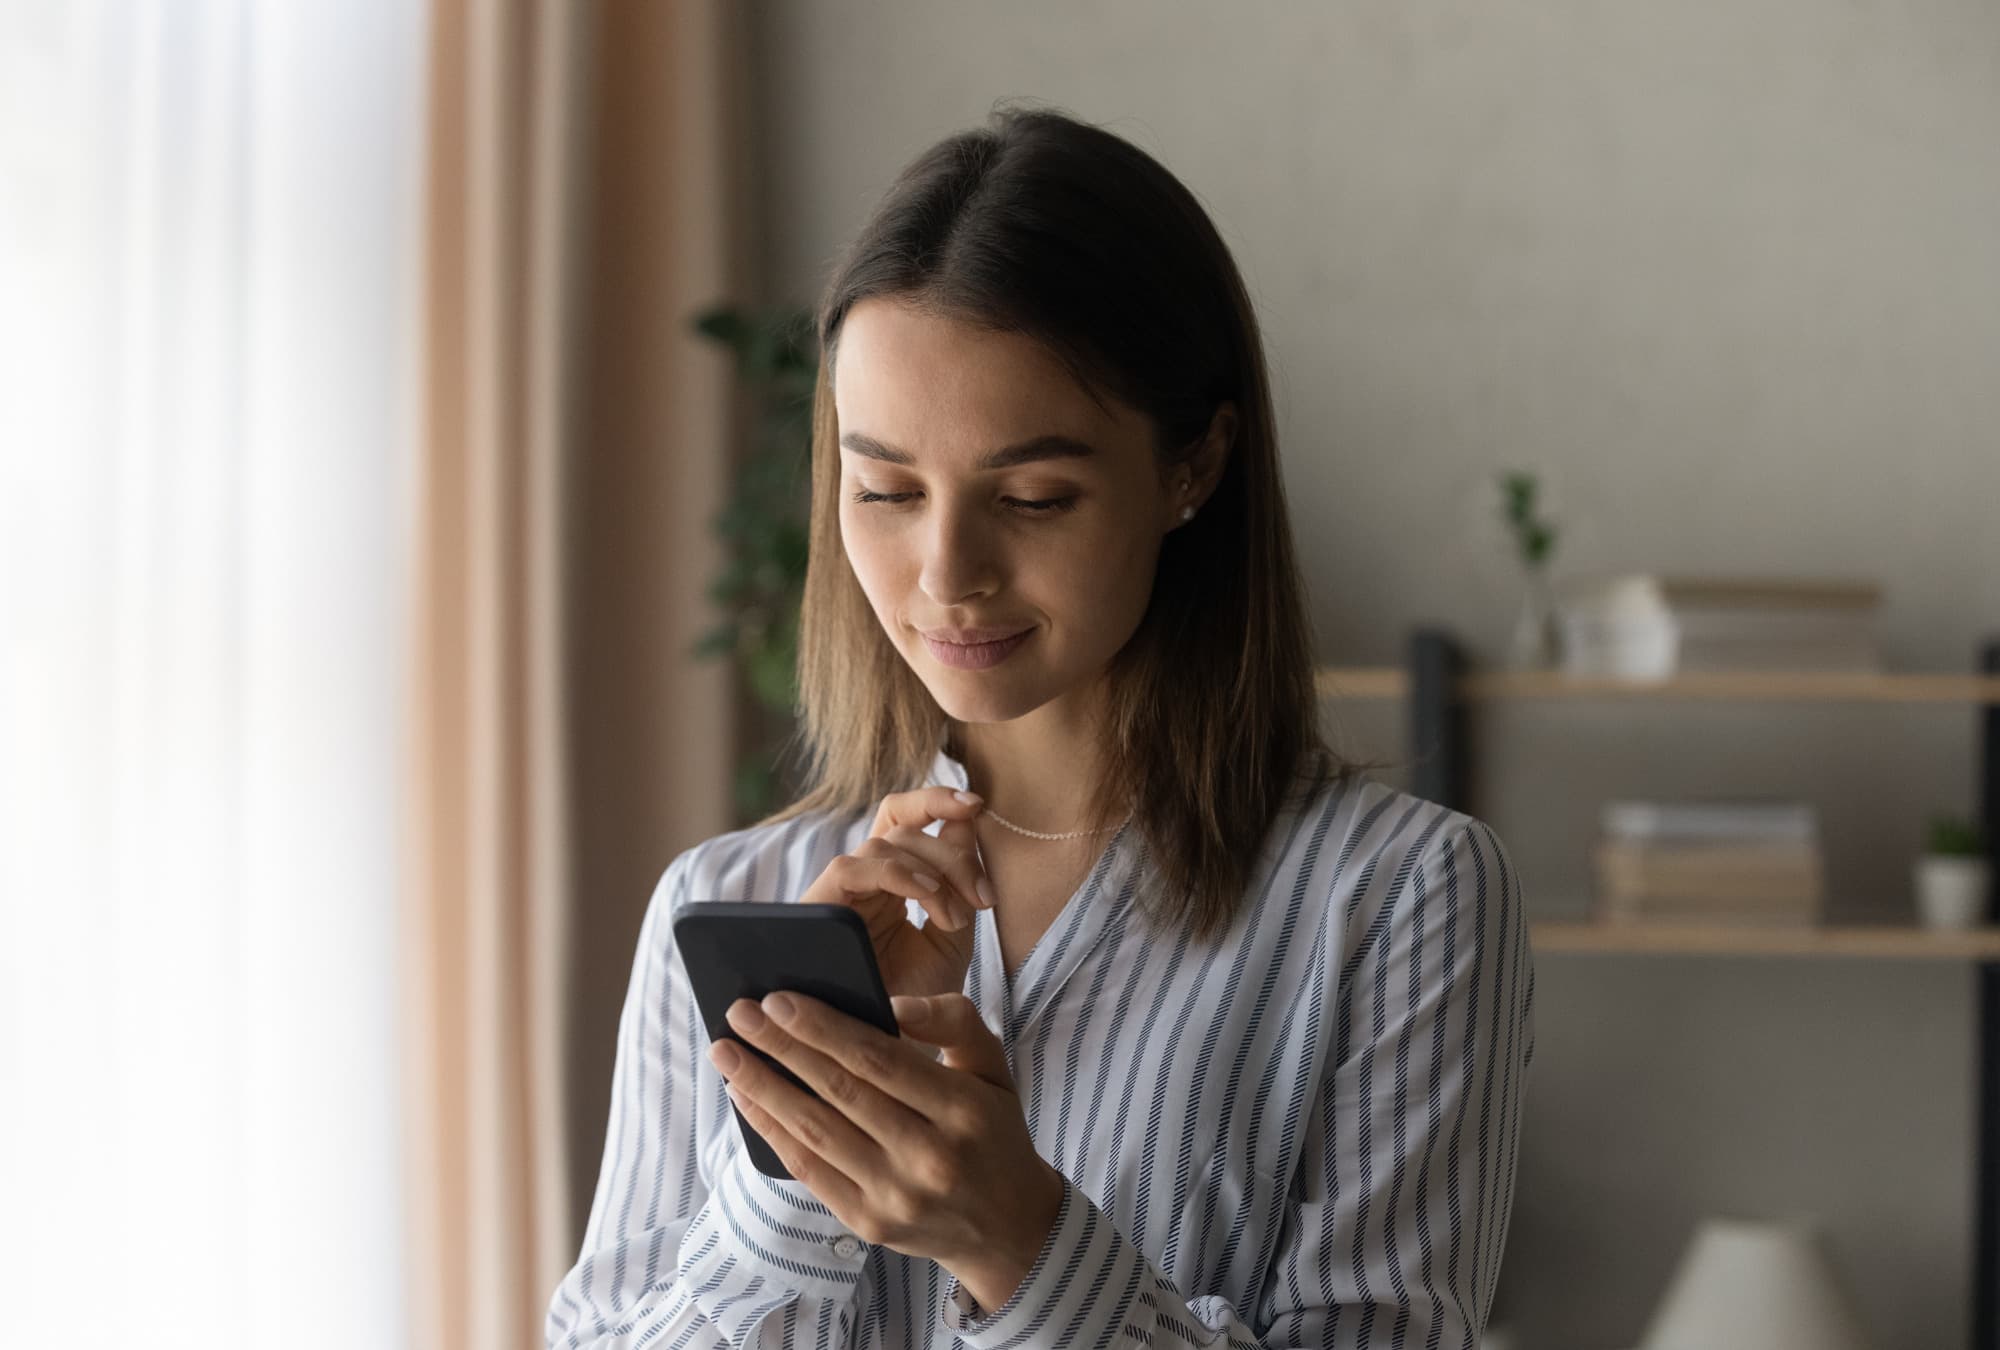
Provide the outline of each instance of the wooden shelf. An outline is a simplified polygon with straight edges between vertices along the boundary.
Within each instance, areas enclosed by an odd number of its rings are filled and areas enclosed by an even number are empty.
[[[1407,674],[1403,669],[1392,667],[1331,667],[1319,669],[1316,674],[1316,683],[1321,696],[1375,699],[1401,699],[1407,694]]]
[[[1939,674],[1871,674],[1822,672],[1692,672],[1650,681],[1611,677],[1570,676],[1556,671],[1498,672],[1469,673],[1460,680],[1459,697],[1470,702],[1575,697],[1670,698],[1690,699],[2000,704],[2000,677]],[[1397,667],[1325,667],[1316,672],[1319,692],[1329,698],[1402,699],[1408,694],[1408,673]]]
[[[1533,921],[1529,927],[1535,954],[1800,956],[1905,959],[2000,960],[2000,926],[1957,932],[1887,925],[1798,928],[1773,927],[1761,928],[1715,925],[1629,925],[1579,921]]]

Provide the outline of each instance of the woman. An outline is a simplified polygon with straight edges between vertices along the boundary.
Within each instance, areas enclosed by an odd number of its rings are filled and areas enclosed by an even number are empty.
[[[1188,190],[1130,143],[1055,113],[1017,110],[939,144],[910,164],[839,264],[820,305],[809,572],[801,628],[801,687],[815,788],[772,820],[704,842],[672,860],[647,911],[621,1026],[603,1166],[580,1259],[552,1298],[546,1330],[550,1346],[1217,1346],[1474,1346],[1487,1314],[1509,1221],[1523,1077],[1532,1052],[1532,970],[1519,891],[1506,849],[1482,821],[1370,781],[1317,733],[1312,651],[1279,477],[1270,397],[1254,314],[1225,246]],[[689,899],[851,904],[866,918],[903,1033],[893,1038],[807,998],[737,1003],[731,1029],[815,1086],[817,1099],[705,1034],[671,939],[671,913]],[[769,1179],[745,1156],[731,1098],[796,1179]]]

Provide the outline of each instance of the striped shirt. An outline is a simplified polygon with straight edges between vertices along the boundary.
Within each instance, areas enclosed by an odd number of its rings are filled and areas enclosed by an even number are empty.
[[[980,912],[964,991],[1005,1046],[1036,1149],[1066,1181],[1059,1213],[1029,1274],[1004,1306],[986,1310],[936,1262],[861,1241],[799,1182],[770,1179],[747,1157],[671,936],[673,912],[693,899],[791,903],[833,858],[865,841],[874,817],[807,816],[711,838],[673,859],[650,900],[620,1024],[603,1161],[579,1259],[551,1297],[544,1336],[553,1347],[1077,1347],[1475,1347],[1490,1308],[1511,1212],[1525,1072],[1533,1055],[1533,970],[1519,885],[1504,845],[1483,821],[1362,777],[1327,786],[1275,819],[1252,876],[1250,899],[1220,942],[1206,946],[1152,931],[1133,907],[1149,875],[1140,834],[1127,823],[1013,975],[1005,972],[990,912]],[[928,783],[966,787],[964,765],[940,753]]]

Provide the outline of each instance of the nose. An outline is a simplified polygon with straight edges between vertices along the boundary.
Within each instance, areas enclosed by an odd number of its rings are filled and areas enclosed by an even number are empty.
[[[999,586],[999,557],[991,527],[982,521],[974,507],[950,505],[940,497],[922,533],[922,558],[917,582],[929,600],[942,608],[954,606],[992,594]]]

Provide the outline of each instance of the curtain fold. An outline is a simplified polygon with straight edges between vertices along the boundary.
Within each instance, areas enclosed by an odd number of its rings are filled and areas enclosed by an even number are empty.
[[[722,0],[670,5],[495,5],[433,0],[428,144],[424,425],[417,476],[405,901],[405,1061],[412,1343],[430,1350],[539,1346],[547,1300],[575,1257],[602,1146],[619,1009],[651,883],[675,851],[726,827],[733,700],[726,671],[690,662],[715,556],[708,526],[726,479],[734,402],[726,363],[690,335],[695,308],[739,293],[738,19]]]
[[[418,475],[414,620],[406,1002],[413,1344],[443,1349],[534,1345],[538,1287],[561,1263],[567,1201],[561,1104],[560,979],[568,926],[569,817],[563,669],[564,389],[571,296],[562,261],[573,240],[576,23],[570,5],[498,7],[444,0],[433,8],[427,234],[424,422]]]

